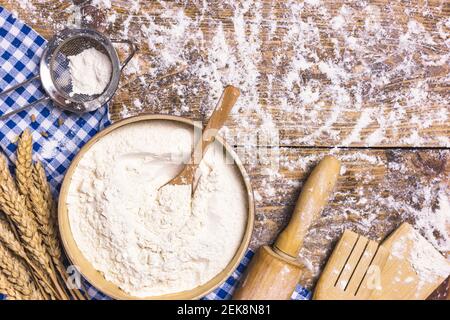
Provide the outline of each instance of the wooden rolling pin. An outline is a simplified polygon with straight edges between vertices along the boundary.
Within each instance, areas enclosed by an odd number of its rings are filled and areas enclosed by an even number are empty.
[[[313,221],[320,216],[322,210],[326,204],[339,175],[340,169],[340,162],[332,156],[326,156],[313,170],[303,187],[289,224],[279,236],[272,248],[264,246],[259,249],[248,266],[247,272],[232,298],[238,300],[285,300],[290,299],[293,292],[299,281],[303,268],[296,260],[299,252],[302,247],[304,238]]]

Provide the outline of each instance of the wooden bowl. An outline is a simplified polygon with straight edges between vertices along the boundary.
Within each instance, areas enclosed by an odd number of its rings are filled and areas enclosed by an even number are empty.
[[[77,246],[72,234],[69,221],[66,203],[69,186],[71,182],[73,174],[83,156],[95,143],[116,129],[124,126],[144,121],[175,121],[192,127],[196,126],[194,121],[184,118],[174,116],[162,115],[141,115],[134,117],[128,118],[115,123],[97,134],[83,147],[74,159],[65,176],[59,198],[58,213],[59,227],[63,245],[69,259],[73,265],[77,266],[78,271],[94,286],[103,293],[115,299],[175,299],[180,300],[200,298],[214,290],[224,282],[233,272],[237,267],[244,256],[250,241],[254,223],[254,199],[249,177],[235,152],[220,138],[217,139],[219,143],[223,145],[225,149],[234,160],[242,176],[243,182],[247,191],[248,207],[247,223],[241,243],[233,258],[223,270],[213,278],[206,283],[193,289],[185,291],[169,294],[139,298],[130,295],[123,291],[116,285],[106,280],[103,275],[92,266],[85,258]]]

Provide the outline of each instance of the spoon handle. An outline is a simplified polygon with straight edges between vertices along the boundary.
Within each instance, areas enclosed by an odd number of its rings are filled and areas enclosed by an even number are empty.
[[[218,132],[225,122],[230,112],[237,100],[240,94],[240,90],[230,85],[224,89],[223,93],[206,126],[202,133],[201,139],[197,143],[194,148],[190,161],[178,175],[166,184],[173,185],[178,185],[193,184],[195,173],[206,151],[208,146],[213,143]]]
[[[195,151],[200,152],[197,156],[201,156],[200,161],[209,145],[214,142],[215,138],[227,119],[240,94],[239,89],[229,84],[224,90],[221,97],[206,126],[203,131],[201,140],[198,144]]]

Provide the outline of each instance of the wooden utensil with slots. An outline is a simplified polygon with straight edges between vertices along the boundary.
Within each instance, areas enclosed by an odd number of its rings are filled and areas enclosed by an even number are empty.
[[[289,300],[302,274],[303,266],[295,261],[303,244],[303,240],[309,228],[315,219],[319,216],[333,189],[340,171],[340,162],[332,156],[325,156],[312,172],[303,187],[290,222],[278,238],[273,247],[265,246],[259,249],[251,261],[243,280],[233,296],[233,299],[244,300],[264,300],[268,299],[281,300]]]
[[[337,244],[324,269],[316,286],[313,298],[317,300],[360,300],[369,299],[373,291],[380,290],[378,279],[382,269],[388,258],[389,254],[388,250],[379,245],[377,242],[370,240],[351,231],[346,230]]]

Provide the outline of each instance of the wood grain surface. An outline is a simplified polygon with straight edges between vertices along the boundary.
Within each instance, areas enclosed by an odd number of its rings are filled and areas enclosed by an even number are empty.
[[[360,101],[351,95],[358,107],[341,109],[337,115],[333,113],[337,107],[332,93],[320,92],[321,110],[313,104],[301,104],[302,111],[281,107],[286,89],[285,83],[277,80],[295,53],[283,40],[294,24],[292,19],[285,19],[291,9],[282,1],[263,0],[261,4],[260,37],[261,60],[257,64],[260,80],[254,89],[261,109],[235,113],[227,123],[229,135],[252,133],[263,118],[260,113],[268,115],[280,134],[275,143],[256,144],[256,150],[237,140],[234,144],[252,179],[256,201],[256,226],[251,246],[255,248],[263,244],[270,244],[288,220],[304,180],[312,167],[325,155],[332,153],[340,159],[344,168],[333,200],[309,233],[299,259],[307,266],[301,282],[309,288],[313,287],[318,274],[342,231],[347,227],[374,240],[381,240],[404,220],[414,224],[417,216],[436,207],[439,194],[450,195],[450,153],[448,149],[450,136],[449,99],[448,26],[441,24],[450,17],[450,1],[398,1],[376,0],[369,3],[380,10],[376,12],[379,25],[389,32],[376,46],[369,46],[362,56],[353,57],[347,72],[352,76],[340,82],[342,88],[361,89]],[[176,114],[205,122],[214,105],[207,106],[208,88],[182,68],[169,69],[156,78],[148,72],[154,68],[155,52],[141,34],[141,26],[152,21],[170,21],[164,14],[164,9],[159,1],[142,1],[139,11],[130,15],[128,0],[112,1],[112,8],[93,7],[87,1],[32,0],[24,1],[0,0],[0,5],[14,12],[47,39],[69,24],[96,28],[112,36],[122,35],[126,23],[129,36],[134,36],[140,49],[136,59],[139,72],[124,75],[111,107],[112,120],[146,112]],[[317,55],[324,61],[346,60],[345,37],[338,32],[330,32],[328,21],[312,6],[305,6],[300,18],[313,23],[318,29]],[[233,34],[233,8],[211,0],[210,11],[204,12],[199,27],[206,42],[213,37],[218,21],[222,24],[225,34]],[[321,1],[331,18],[338,15],[344,4],[352,10],[355,24],[351,26],[355,35],[368,24],[360,1],[339,1]],[[408,27],[411,20],[418,21],[432,38],[417,44],[409,50],[398,50],[399,39]],[[194,19],[200,15],[201,8],[196,1],[166,1],[170,6],[183,8],[185,15]],[[322,87],[333,82],[313,66],[302,75],[304,83],[319,82]],[[186,65],[193,64],[204,53],[199,49],[186,56]],[[402,77],[396,70],[407,61],[414,61],[414,67]],[[447,298],[448,281],[431,298]],[[274,64],[274,57],[279,58],[279,47],[287,48],[284,53],[284,63]],[[286,99],[296,99],[302,88],[300,83],[291,88],[294,95]],[[386,81],[376,87],[374,77],[387,75]],[[265,152],[265,161],[255,161],[255,152]],[[435,60],[446,59],[444,64],[428,63],[424,57]],[[365,112],[370,116],[374,111],[377,115],[362,124]],[[382,133],[383,139],[370,139],[378,130]],[[244,116],[253,125],[246,128],[241,121]],[[426,94],[413,95],[424,85]],[[399,113],[403,113],[390,123],[388,118]],[[269,30],[274,19],[277,23],[275,31]],[[138,108],[134,102],[137,96],[142,103]],[[253,16],[249,13],[245,18],[252,22]],[[115,21],[107,20],[114,13]],[[379,53],[387,53],[388,60]],[[179,87],[184,86],[180,96]]]

